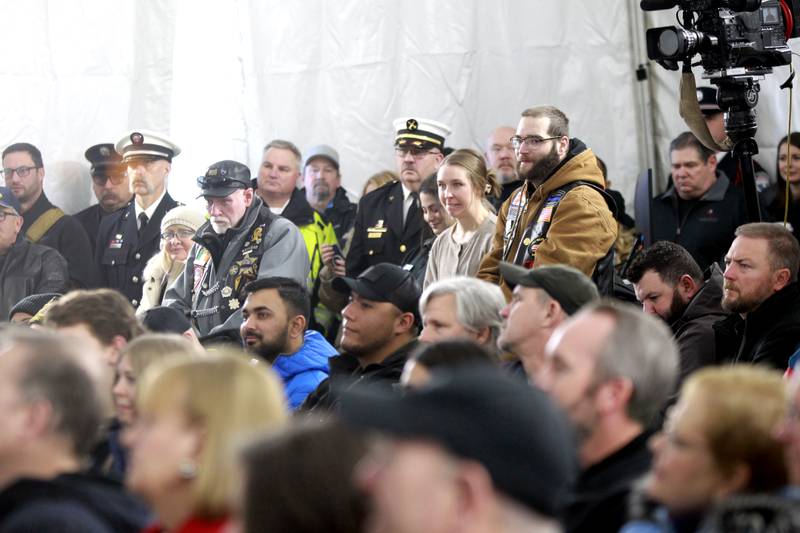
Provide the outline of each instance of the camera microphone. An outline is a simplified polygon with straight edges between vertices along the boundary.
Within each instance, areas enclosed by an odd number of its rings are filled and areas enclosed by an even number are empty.
[[[641,0],[640,5],[641,9],[645,11],[653,11],[670,9],[678,5],[676,0]]]

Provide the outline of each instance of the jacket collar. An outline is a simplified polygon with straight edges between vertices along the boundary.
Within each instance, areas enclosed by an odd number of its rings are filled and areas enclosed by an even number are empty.
[[[724,198],[730,184],[728,177],[723,173],[718,172],[716,180],[705,194],[700,197],[699,201],[722,201]],[[670,188],[659,197],[661,199],[669,199],[675,201],[681,200],[680,199],[673,183]]]
[[[597,165],[596,158],[592,151],[579,139],[573,138],[570,142],[569,149],[566,157],[544,182],[538,188],[533,191],[534,196],[545,196],[569,183],[580,180],[592,183],[605,189],[605,183],[602,173]],[[526,180],[524,185],[526,193],[532,189]]]
[[[31,225],[46,211],[54,206],[45,195],[43,190],[39,197],[27,212],[22,215],[23,219],[23,225],[20,231],[23,235]]]
[[[246,211],[240,223],[235,227],[230,229],[223,235],[217,234],[212,227],[210,221],[206,221],[198,230],[192,240],[201,246],[205,247],[209,252],[214,260],[215,265],[217,265],[223,254],[227,245],[231,240],[244,231],[248,231],[256,220],[264,205],[261,199],[257,195],[253,195],[253,201]],[[268,208],[263,211],[268,212],[270,217],[274,217]]]
[[[314,223],[314,211],[305,197],[303,190],[295,188],[288,203],[281,214],[282,216],[290,221],[298,227]]]
[[[746,329],[758,328],[765,327],[776,322],[792,307],[800,304],[800,285],[796,282],[788,285],[768,298],[752,312],[747,313],[745,320],[745,325]]]

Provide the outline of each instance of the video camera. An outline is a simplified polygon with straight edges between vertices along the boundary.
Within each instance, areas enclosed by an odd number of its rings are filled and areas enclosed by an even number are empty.
[[[678,6],[682,16],[681,27],[663,27],[647,30],[646,36],[648,57],[669,70],[678,70],[678,61],[688,61],[696,54],[700,54],[706,77],[711,79],[724,76],[762,76],[772,72],[772,67],[791,64],[791,50],[787,43],[788,39],[800,36],[800,23],[796,24],[800,14],[800,0],[641,0],[640,7],[646,11],[669,9]]]
[[[771,73],[773,67],[792,64],[792,52],[787,43],[788,39],[800,36],[800,0],[641,0],[640,7],[647,12],[678,7],[680,27],[660,27],[647,30],[646,37],[648,57],[669,70],[678,70],[678,61],[683,62],[684,79],[688,76],[692,81],[687,86],[694,87],[691,58],[700,53],[705,78],[718,87],[717,103],[724,112],[724,122],[729,144],[742,178],[749,222],[760,221],[760,210],[754,175],[752,156],[758,153],[755,135],[757,129],[756,110],[760,88],[758,80]],[[707,146],[717,150],[717,140],[711,139],[706,126],[700,134],[692,128],[697,137],[707,136],[710,140]]]

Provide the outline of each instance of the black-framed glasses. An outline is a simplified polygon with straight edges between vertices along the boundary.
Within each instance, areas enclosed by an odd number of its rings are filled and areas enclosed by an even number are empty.
[[[190,238],[194,236],[195,232],[191,230],[179,230],[175,231],[167,231],[161,234],[161,238],[167,241],[173,239],[173,238],[184,239]]]
[[[29,176],[31,171],[41,167],[35,166],[20,166],[15,168],[3,168],[1,172],[5,179],[11,179],[15,173],[21,178],[25,178]]]
[[[403,158],[410,154],[415,160],[419,160],[423,159],[426,155],[437,153],[432,150],[426,149],[422,149],[414,147],[395,147],[395,154],[399,157]]]
[[[0,222],[4,222],[5,221],[7,217],[14,217],[19,216],[18,214],[10,212],[4,211],[0,211]]]
[[[527,136],[523,137],[516,135],[510,138],[510,141],[515,150],[519,150],[523,145],[525,145],[531,148],[535,148],[539,146],[546,141],[557,139],[561,139],[561,136],[555,136],[551,137],[543,138],[539,136]]]

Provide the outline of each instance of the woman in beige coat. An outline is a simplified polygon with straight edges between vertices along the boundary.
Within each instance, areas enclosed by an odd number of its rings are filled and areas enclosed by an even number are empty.
[[[149,260],[143,271],[143,292],[137,312],[139,316],[152,307],[161,305],[165,291],[175,280],[183,270],[190,249],[193,243],[192,238],[197,230],[205,221],[205,214],[197,208],[186,206],[178,206],[166,213],[161,224],[161,250]]]

